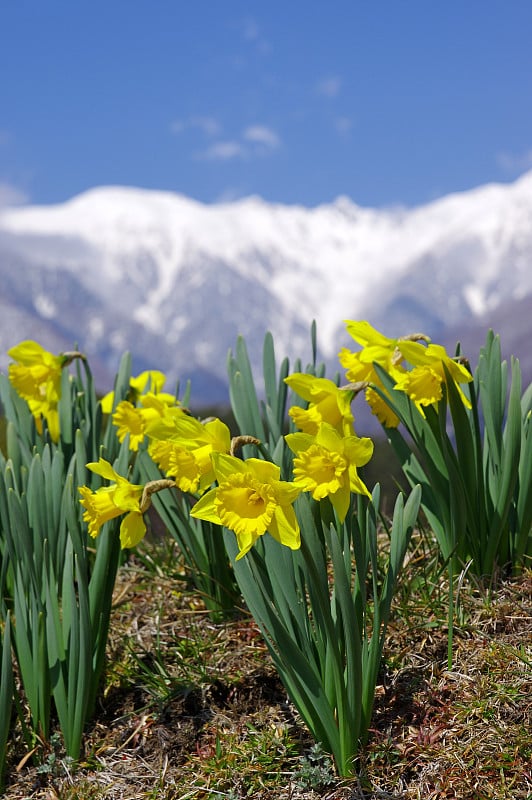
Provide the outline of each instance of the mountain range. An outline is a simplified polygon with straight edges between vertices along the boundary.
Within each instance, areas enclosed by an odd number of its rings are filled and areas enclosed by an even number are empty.
[[[364,209],[345,197],[313,208],[268,203],[257,197],[209,205],[172,193],[124,187],[96,187],[60,205],[5,208],[0,211],[0,368],[8,365],[7,349],[22,339],[33,338],[56,353],[76,345],[87,354],[101,390],[109,389],[123,350],[131,350],[135,372],[152,367],[164,370],[172,382],[192,380],[192,404],[198,407],[227,402],[226,357],[240,333],[244,336],[258,375],[265,332],[271,330],[279,357],[310,359],[310,323],[316,319],[320,354],[332,373],[339,368],[336,356],[341,346],[356,346],[344,331],[344,319],[366,319],[390,337],[421,331],[453,350],[457,340],[474,362],[489,326],[501,335],[504,354],[519,356],[526,380],[532,379],[532,171],[510,184],[492,184],[447,196],[415,208]]]

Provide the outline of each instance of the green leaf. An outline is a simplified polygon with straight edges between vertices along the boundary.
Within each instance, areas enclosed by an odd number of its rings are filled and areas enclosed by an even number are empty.
[[[243,338],[239,336],[237,340],[235,357],[230,353],[228,359],[229,389],[232,409],[241,434],[254,436],[264,442],[266,438],[260,410],[258,399],[246,345]]]
[[[6,752],[6,748],[11,726],[11,716],[13,701],[14,686],[12,664],[11,633],[11,617],[7,613],[1,644],[0,687],[0,792],[4,786],[4,771]]]
[[[252,551],[243,559],[235,561],[238,550],[233,534],[227,532],[225,537],[226,545],[230,556],[234,563],[235,574],[247,603],[264,637],[282,680],[294,703],[306,721],[311,720],[311,730],[341,764],[342,758],[339,735],[334,715],[326,697],[320,675],[302,650],[297,646],[271,602],[264,571],[260,569]],[[259,586],[263,591],[256,591]]]

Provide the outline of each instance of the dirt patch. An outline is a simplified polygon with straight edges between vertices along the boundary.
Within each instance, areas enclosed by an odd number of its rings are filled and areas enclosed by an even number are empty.
[[[530,800],[532,792],[532,573],[502,584],[490,597],[473,589],[461,591],[456,619],[452,668],[448,670],[445,610],[438,598],[445,597],[445,587],[436,587],[433,600],[415,598],[397,609],[390,625],[381,680],[376,696],[370,740],[358,759],[359,778],[349,781],[335,780],[326,757],[311,758],[313,742],[289,702],[253,619],[241,611],[226,621],[214,621],[202,606],[172,575],[155,577],[134,560],[119,574],[109,642],[107,675],[93,720],[86,728],[84,755],[77,769],[67,763],[59,745],[45,745],[37,754],[40,765],[29,760],[19,732],[9,752],[9,773],[5,797],[14,800],[26,798],[99,798],[160,798],[164,800],[239,800],[244,797],[259,800],[443,800]]]

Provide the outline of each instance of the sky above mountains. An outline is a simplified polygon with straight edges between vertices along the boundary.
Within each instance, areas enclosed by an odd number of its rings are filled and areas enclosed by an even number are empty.
[[[175,191],[208,203],[256,194],[269,201],[314,206],[344,194],[364,206],[418,205],[443,195],[493,181],[509,182],[532,166],[532,4],[525,0],[468,0],[450,0],[446,3],[339,0],[335,3],[232,0],[224,4],[215,0],[134,0],[75,2],[68,0],[19,0],[0,4],[0,205],[61,202],[91,187],[114,184]]]

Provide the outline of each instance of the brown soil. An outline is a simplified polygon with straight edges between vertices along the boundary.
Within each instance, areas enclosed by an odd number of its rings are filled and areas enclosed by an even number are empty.
[[[335,780],[325,759],[312,762],[312,741],[287,698],[253,620],[243,612],[226,622],[213,621],[197,599],[173,576],[151,575],[134,559],[120,573],[116,589],[105,686],[92,722],[87,726],[84,755],[76,769],[47,744],[36,755],[45,766],[38,767],[26,753],[18,728],[8,754],[9,767],[5,797],[15,800],[26,798],[157,798],[183,800],[255,798],[259,800],[400,800],[444,800],[531,800],[532,789],[532,572],[503,583],[488,599],[484,592],[462,589],[454,642],[452,670],[447,668],[447,633],[445,627],[444,586],[435,587],[430,599],[411,598],[390,624],[381,684],[377,691],[371,739],[360,755],[356,780]]]

